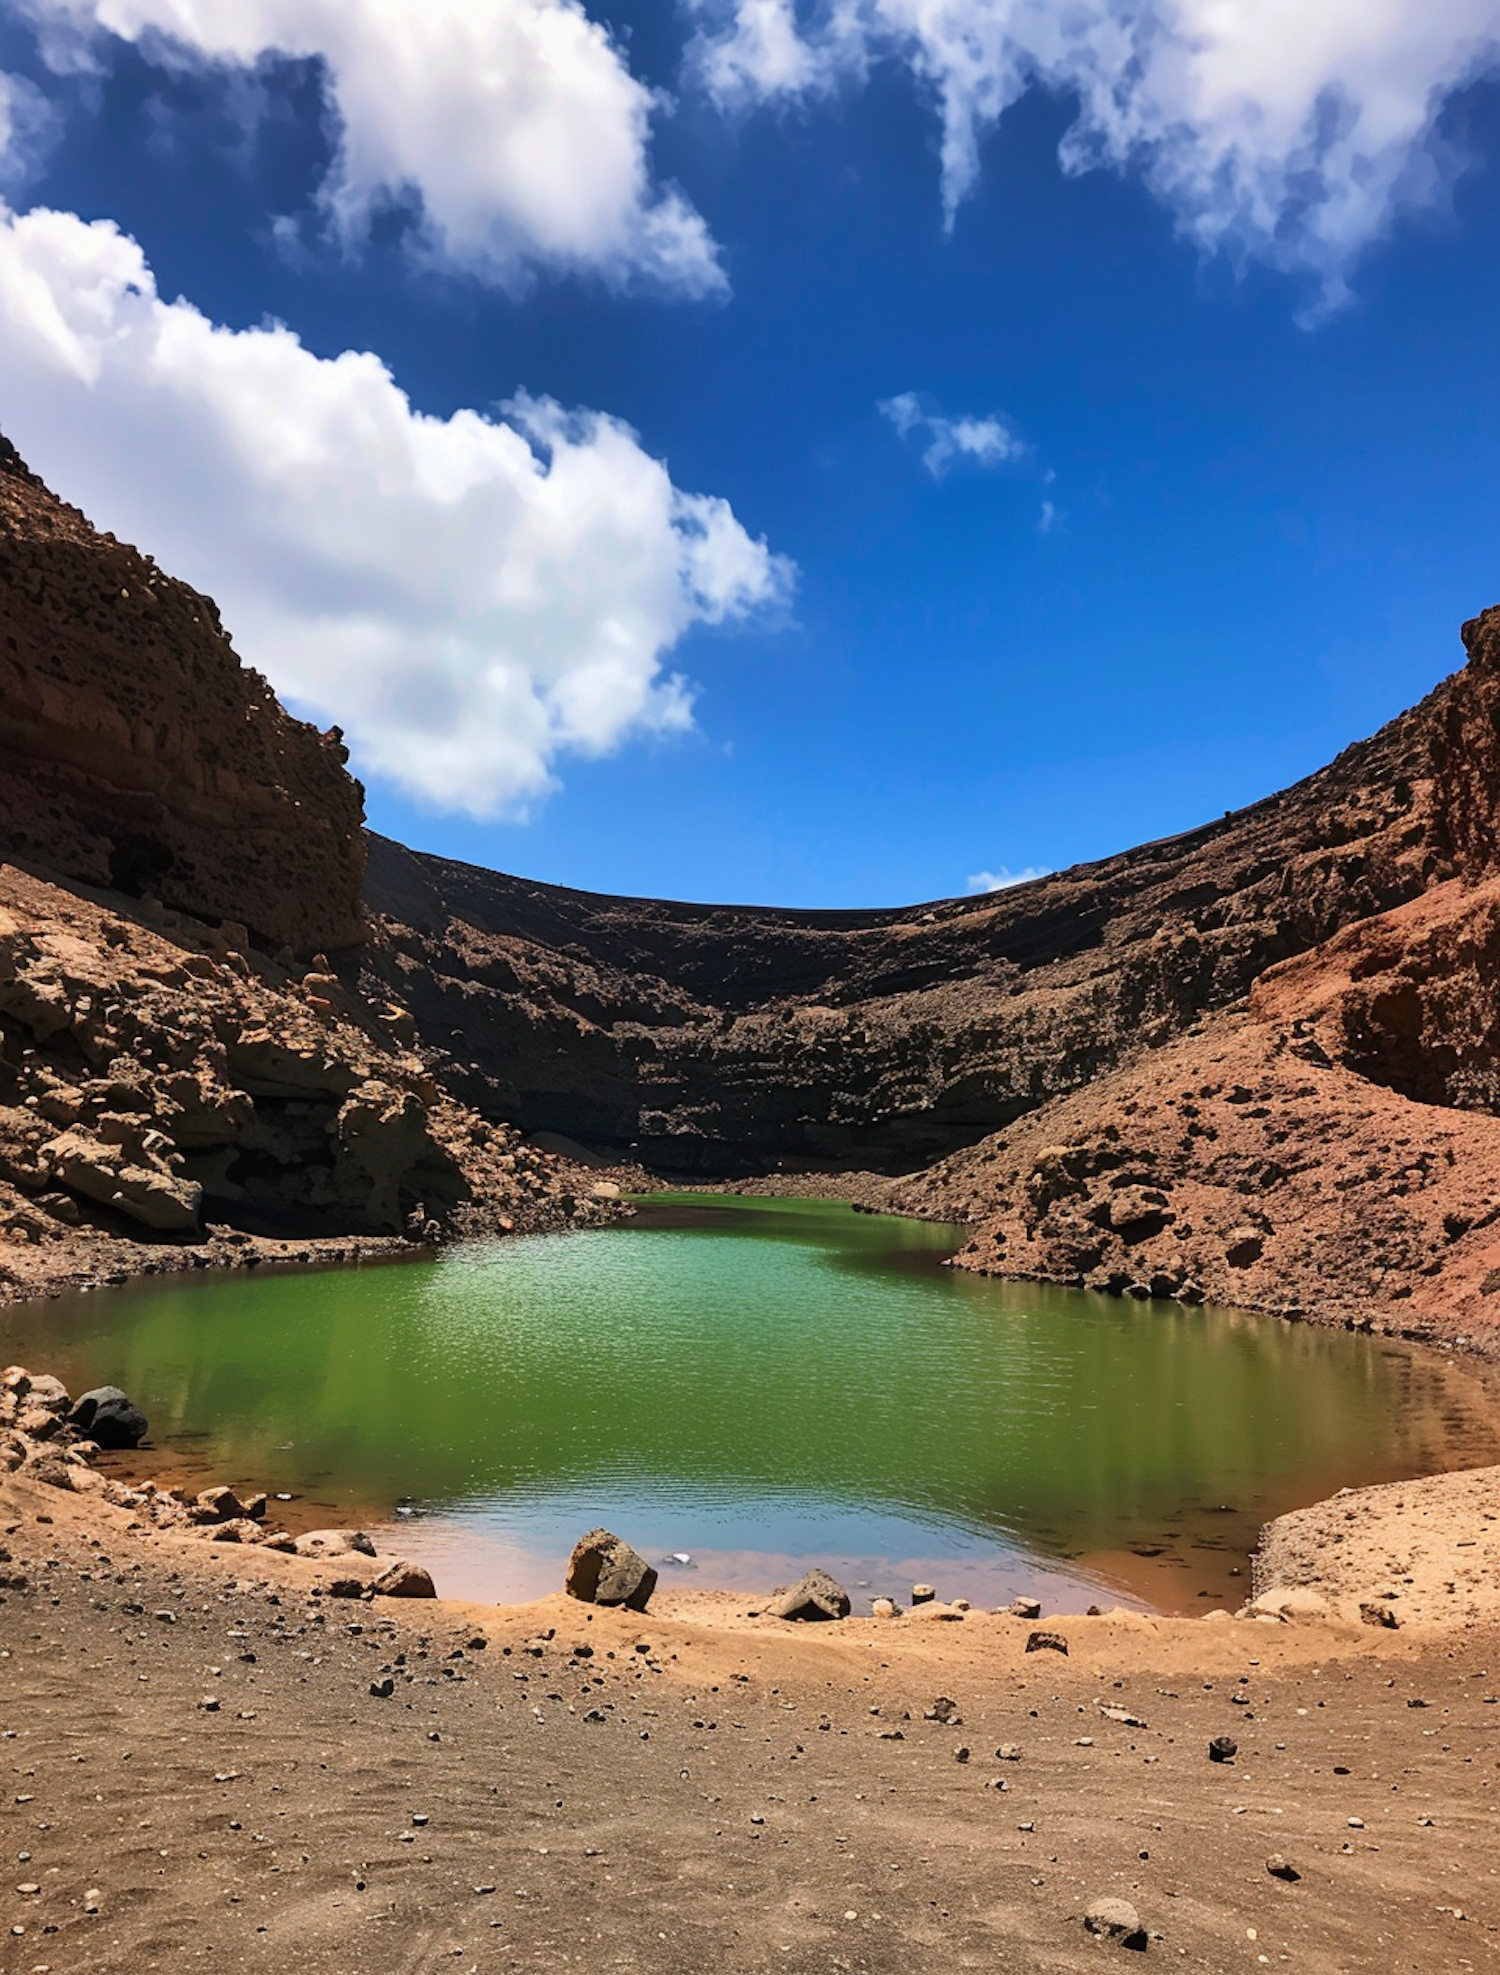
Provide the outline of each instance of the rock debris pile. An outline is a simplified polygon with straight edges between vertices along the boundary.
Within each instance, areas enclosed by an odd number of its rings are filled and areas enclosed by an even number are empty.
[[[264,1491],[241,1497],[231,1486],[215,1485],[196,1492],[147,1480],[134,1484],[98,1473],[93,1464],[105,1447],[137,1447],[148,1431],[148,1423],[119,1388],[99,1388],[73,1401],[58,1378],[14,1364],[0,1373],[0,1472],[131,1512],[131,1528],[172,1532],[216,1543],[244,1544],[311,1559],[357,1558],[362,1575],[334,1582],[334,1596],[435,1597],[432,1576],[421,1566],[395,1559],[366,1572],[364,1561],[376,1559],[376,1545],[363,1531],[317,1530],[297,1536],[275,1526]]]

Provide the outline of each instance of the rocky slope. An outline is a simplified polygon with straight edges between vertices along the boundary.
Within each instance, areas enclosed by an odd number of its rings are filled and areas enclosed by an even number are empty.
[[[331,972],[293,969],[230,944],[222,928],[0,864],[0,1293],[22,1294],[66,1279],[144,1267],[178,1267],[291,1252],[286,1238],[325,1241],[353,1233],[430,1240],[458,1227],[534,1228],[609,1218],[618,1208],[590,1188],[591,1177],[528,1145],[516,1129],[480,1118],[435,1085],[409,1047],[404,1020],[360,1001]]]
[[[513,1125],[477,1116],[428,1075],[403,1012],[350,991],[328,959],[362,940],[362,791],[347,773],[341,740],[288,717],[262,678],[238,663],[211,603],[59,502],[0,440],[0,1075],[0,1296],[131,1270],[257,1259],[356,1236],[427,1240],[461,1226],[534,1227],[605,1218],[618,1211],[567,1164],[526,1144]]]
[[[195,1242],[214,1227],[267,1239],[431,1232],[475,1221],[534,1225],[613,1212],[592,1176],[555,1151],[671,1177],[795,1185],[970,1222],[964,1265],[1148,1295],[1208,1298],[1374,1325],[1489,1333],[1500,1277],[1500,782],[1500,610],[1465,626],[1468,664],[1420,704],[1295,787],[1197,830],[997,895],[897,910],[816,913],[592,897],[422,855],[359,833],[361,800],[337,739],[290,720],[234,657],[211,605],[63,507],[10,455],[0,462],[1,802],[16,849],[0,885],[0,1213],[16,1254],[60,1240]]]

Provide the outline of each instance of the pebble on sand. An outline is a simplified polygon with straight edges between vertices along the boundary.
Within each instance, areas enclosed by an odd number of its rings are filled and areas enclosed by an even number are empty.
[[[1139,1951],[1147,1947],[1147,1936],[1136,1909],[1127,1901],[1112,1896],[1093,1900],[1084,1913],[1083,1924],[1087,1931],[1104,1939],[1112,1940],[1127,1948]]]

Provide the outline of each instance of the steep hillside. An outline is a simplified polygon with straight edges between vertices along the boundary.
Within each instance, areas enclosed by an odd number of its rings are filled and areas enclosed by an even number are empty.
[[[1417,706],[1292,789],[1193,831],[994,896],[871,912],[800,912],[588,896],[418,854],[360,832],[361,796],[337,739],[292,720],[234,656],[211,604],[60,505],[8,451],[0,459],[0,827],[0,1153],[0,1222],[12,1290],[79,1265],[220,1242],[546,1226],[610,1216],[614,1187],[535,1141],[660,1175],[826,1191],[970,1223],[964,1266],[1133,1294],[1212,1299],[1373,1326],[1500,1333],[1500,802],[1500,609],[1463,627],[1469,662]]]
[[[402,1011],[352,992],[328,962],[362,940],[363,799],[338,737],[289,718],[260,677],[239,665],[212,604],[57,500],[0,440],[0,1294],[20,1294],[81,1276],[249,1259],[352,1236],[431,1240],[461,1227],[533,1228],[606,1218],[619,1211],[568,1164],[526,1144],[519,1130],[475,1115],[427,1074]]]
[[[262,676],[239,665],[212,601],[161,572],[149,557],[94,530],[80,512],[56,499],[0,438],[0,853],[137,898],[149,895],[203,920],[235,922],[270,952],[286,945],[305,957],[355,944],[362,935],[359,892],[364,860],[362,791],[345,770],[346,754],[336,729],[325,734],[285,713]]]
[[[895,911],[818,913],[597,898],[496,875],[373,841],[365,890],[372,926],[364,961],[370,983],[413,1013],[434,1068],[480,1110],[641,1160],[665,1174],[707,1177],[850,1165],[900,1173],[968,1144],[1243,998],[1265,969],[1453,874],[1464,854],[1435,810],[1433,734],[1449,715],[1451,684],[1295,788],[1192,832],[996,895]]]

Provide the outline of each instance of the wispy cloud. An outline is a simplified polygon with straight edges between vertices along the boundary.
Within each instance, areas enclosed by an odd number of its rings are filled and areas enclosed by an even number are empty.
[[[1342,299],[1352,259],[1402,210],[1440,199],[1464,158],[1436,129],[1444,104],[1457,90],[1500,67],[1500,9],[1493,0],[1284,0],[1074,0],[1067,7],[1030,0],[836,0],[836,4],[798,4],[798,0],[696,0],[707,21],[696,50],[696,66],[711,94],[724,106],[822,96],[863,83],[891,57],[906,62],[941,119],[942,204],[948,226],[979,177],[983,140],[1026,93],[1040,89],[1077,110],[1060,148],[1064,169],[1078,173],[1101,165],[1137,173],[1202,249],[1312,272],[1326,304]]]
[[[917,392],[905,392],[879,402],[878,408],[902,436],[922,445],[922,462],[934,478],[941,478],[955,465],[964,462],[982,469],[993,469],[1022,457],[1027,449],[1023,440],[1002,414],[948,416],[925,409]]]
[[[967,891],[972,894],[992,893],[1010,889],[1052,874],[1051,867],[1027,867],[1019,871],[1013,871],[1003,866],[997,871],[983,871],[970,875],[967,880]]]

